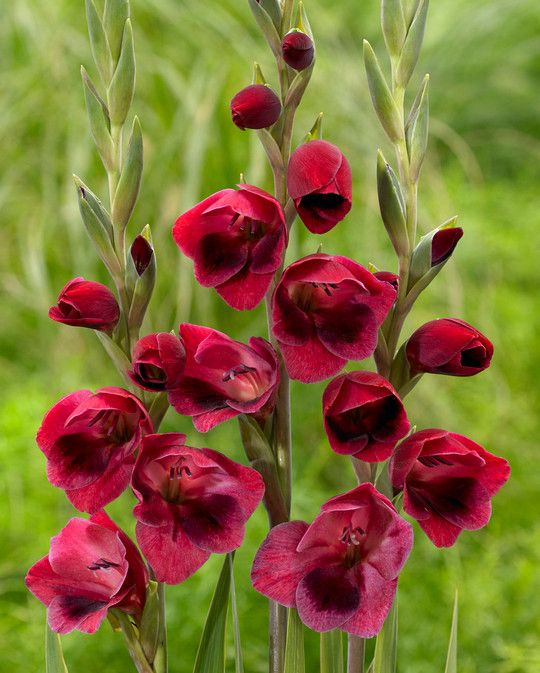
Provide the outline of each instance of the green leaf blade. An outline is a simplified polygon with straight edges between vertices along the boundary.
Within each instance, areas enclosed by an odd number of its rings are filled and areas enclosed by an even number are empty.
[[[193,673],[225,673],[225,632],[231,582],[230,558],[226,556],[215,590],[211,603],[197,653]]]
[[[283,673],[305,673],[304,631],[304,627],[299,617],[296,609],[292,608],[289,610],[287,630],[287,637],[285,655],[284,669]]]
[[[59,635],[50,629],[51,628],[46,624],[45,653],[46,651],[46,673],[69,673],[64,659],[61,641]]]
[[[445,673],[457,673],[457,641],[458,619],[458,593],[457,590],[455,594],[451,629],[445,669]]]
[[[320,673],[344,673],[343,650],[343,633],[339,630],[334,630],[320,634]]]
[[[372,665],[372,673],[396,673],[397,667],[397,641],[398,619],[397,594],[396,597],[381,631],[377,637],[376,641],[374,657]]]

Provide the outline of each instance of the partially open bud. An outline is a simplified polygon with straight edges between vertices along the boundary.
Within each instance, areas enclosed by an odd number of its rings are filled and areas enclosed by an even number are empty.
[[[88,281],[81,277],[77,277],[69,282],[61,291],[57,301],[57,305],[52,307],[49,311],[49,317],[53,320],[68,325],[88,328],[111,333],[118,322],[120,315],[119,306],[113,293],[105,286],[96,282]]]
[[[134,239],[127,257],[127,276],[129,289],[132,293],[132,299],[128,318],[129,328],[139,328],[144,318],[146,310],[154,289],[156,270],[155,256],[149,227],[148,226]]]
[[[141,388],[155,392],[176,388],[182,376],[185,357],[185,350],[179,338],[170,333],[154,333],[144,337],[136,343],[133,350],[132,368],[127,374],[133,382]]]
[[[291,67],[299,71],[306,69],[312,64],[314,57],[314,45],[312,39],[305,33],[295,29],[286,34],[282,42],[282,53],[284,61]]]
[[[440,227],[430,232],[422,238],[416,247],[412,256],[409,280],[409,291],[413,291],[417,297],[440,271],[452,254],[463,234],[463,229],[455,226],[457,218],[452,218]]]
[[[387,282],[395,288],[397,294],[399,287],[399,277],[397,274],[387,271],[374,271],[374,276],[379,280]]]
[[[276,94],[269,86],[261,84],[253,84],[243,89],[234,96],[230,105],[231,113],[234,124],[243,130],[247,128],[252,129],[258,129],[267,128],[273,125],[280,117],[282,108],[280,99]]]
[[[347,215],[351,208],[352,188],[352,180],[350,167],[346,158],[336,146],[322,140],[314,140],[299,146],[293,153],[289,162],[287,180],[288,190],[302,221],[312,233],[323,234],[330,230]]]
[[[411,368],[411,373],[429,373],[456,376],[472,376],[488,368],[493,354],[493,345],[484,335],[470,325],[463,321],[451,318],[445,318],[437,320],[430,321],[418,329],[409,339],[406,346],[406,355]]]

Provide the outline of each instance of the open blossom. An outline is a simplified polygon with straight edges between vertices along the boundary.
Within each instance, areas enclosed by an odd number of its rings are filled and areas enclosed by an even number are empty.
[[[370,356],[376,348],[379,328],[395,300],[396,292],[391,284],[377,279],[370,271],[346,257],[323,254],[315,254],[303,258],[287,267],[275,290],[272,301],[273,332],[279,343],[289,375],[294,379],[309,383],[319,381],[335,374],[350,360],[361,360]]]
[[[144,555],[152,567],[158,581],[174,584],[182,582],[206,562],[211,553],[228,553],[239,547],[243,541],[245,524],[261,500],[264,492],[264,483],[259,473],[252,469],[236,463],[219,453],[207,448],[199,449],[185,446],[185,434],[167,433],[146,436],[133,473],[132,487],[139,502],[133,512],[138,521],[136,529],[137,539]]]
[[[390,462],[390,478],[395,488],[403,489],[403,505],[405,512],[417,520],[421,528],[437,547],[448,547],[453,545],[462,530],[476,530],[486,525],[491,517],[491,497],[502,487],[509,477],[510,469],[507,461],[490,453],[467,437],[438,429],[427,429],[411,435],[398,446]]]
[[[415,332],[409,339],[406,346],[406,355],[410,365],[412,374],[421,373],[443,374],[457,376],[472,376],[488,368],[493,354],[493,345],[487,338],[472,326],[461,320],[450,318],[443,318],[426,323]]]
[[[173,228],[174,239],[184,254],[194,260],[194,272],[199,283],[206,287],[213,287],[228,304],[238,310],[252,309],[264,298],[274,274],[281,264],[287,240],[287,231],[283,211],[278,201],[268,193],[251,185],[239,185],[239,190],[227,189],[212,195],[179,217]]]
[[[186,353],[184,373],[179,385],[169,392],[169,401],[179,414],[192,416],[196,430],[206,432],[218,424],[243,413],[264,415],[272,411],[279,379],[279,371],[276,353],[270,344],[262,338],[252,337],[248,345],[234,340],[217,330],[191,324],[181,324],[179,331]]]
[[[68,325],[88,328],[111,333],[118,322],[120,315],[120,310],[114,294],[103,284],[86,280],[80,276],[68,282],[59,294],[56,306],[50,307],[49,316],[52,320]]]
[[[37,434],[37,442],[47,459],[47,477],[52,484],[65,490],[68,498],[77,509],[92,513],[100,509],[120,495],[128,487],[135,460],[134,453],[145,434],[152,432],[151,420],[139,399],[124,389],[113,387],[99,389],[95,394],[88,390],[76,391],[63,398],[48,411]]]
[[[109,608],[118,609],[132,615],[139,621],[144,606],[148,579],[146,567],[134,542],[101,510],[88,520],[73,518],[51,541],[49,554],[37,562],[29,571],[26,577],[26,586],[47,608],[48,624],[53,631],[64,634],[76,629],[86,633],[94,633],[105,619]]]
[[[336,453],[350,455],[367,462],[383,461],[389,458],[396,443],[408,433],[410,426],[403,404],[393,387],[385,378],[376,373],[364,371],[357,371],[340,375],[330,382],[323,395],[323,413],[325,430],[331,447]]]
[[[152,391],[163,391],[177,386],[182,378],[185,355],[184,348],[180,340],[172,333],[153,333],[142,338],[134,345],[132,357],[132,368],[127,372],[132,381],[141,388]]]
[[[313,140],[298,147],[291,156],[288,168],[287,181],[288,190],[302,221],[312,233],[321,234],[326,233],[345,217],[351,208],[352,188],[352,180],[350,167],[346,158],[336,146],[323,140]]]
[[[267,128],[273,125],[280,117],[282,108],[281,102],[278,96],[268,85],[262,84],[253,84],[243,89],[236,94],[231,101],[230,107],[233,123],[241,129],[258,129]]]
[[[393,600],[397,585],[397,578],[411,550],[413,539],[411,526],[400,517],[390,501],[376,490],[371,484],[365,483],[346,493],[332,498],[321,507],[321,512],[311,525],[299,520],[281,524],[272,529],[256,555],[252,571],[252,582],[257,591],[284,606],[297,609],[301,620],[314,631],[328,631],[336,628],[364,638],[372,637],[380,631]]]

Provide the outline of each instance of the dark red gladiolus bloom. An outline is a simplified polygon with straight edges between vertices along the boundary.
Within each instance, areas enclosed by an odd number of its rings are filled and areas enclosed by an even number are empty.
[[[243,89],[234,96],[230,104],[231,113],[234,124],[243,130],[247,128],[252,129],[258,129],[267,128],[273,125],[280,117],[282,108],[280,99],[276,94],[269,86],[262,84],[253,84]]]
[[[352,188],[352,180],[350,167],[346,158],[337,147],[326,141],[314,140],[299,146],[293,153],[289,162],[287,179],[288,191],[303,222],[312,233],[323,234],[330,230],[347,215],[351,208]]]
[[[183,378],[177,388],[169,392],[169,401],[179,414],[193,417],[193,424],[199,432],[206,432],[215,426],[242,413],[264,416],[272,410],[279,378],[279,371],[276,353],[270,344],[262,338],[252,337],[247,345],[233,340],[226,335],[210,328],[189,324],[182,324],[179,329],[186,353],[186,358]]]
[[[429,322],[418,329],[409,339],[406,346],[406,355],[410,365],[412,373],[426,373],[443,374],[455,376],[472,376],[488,368],[493,354],[493,345],[487,338],[472,326],[461,320],[450,318],[444,318]]]
[[[458,227],[454,228],[449,228],[441,229],[433,236],[432,243],[432,256],[431,265],[435,266],[447,260],[452,254],[459,241],[463,235],[463,230]]]
[[[162,391],[174,388],[178,385],[182,377],[185,357],[185,352],[182,342],[172,333],[153,333],[142,338],[134,346],[132,357],[132,369],[127,373],[134,383],[145,390],[156,391]]]
[[[85,633],[94,633],[105,619],[109,608],[118,609],[132,615],[139,621],[144,606],[148,579],[147,570],[138,550],[130,538],[101,510],[88,520],[73,518],[51,541],[49,554],[31,567],[26,577],[26,586],[47,608],[48,624],[53,631],[64,634],[76,629]]]
[[[462,530],[476,530],[485,526],[489,521],[491,514],[491,497],[502,487],[509,477],[510,469],[507,461],[492,454],[468,438],[458,434],[436,429],[427,429],[411,435],[398,446],[390,463],[390,478],[395,488],[403,489],[403,505],[405,512],[417,520],[421,528],[437,547],[448,547],[453,545]]]
[[[37,443],[47,458],[47,477],[52,484],[65,490],[68,498],[78,510],[93,513],[100,509],[120,495],[129,484],[135,460],[134,453],[139,446],[143,435],[153,431],[149,416],[139,399],[124,389],[113,387],[99,389],[95,394],[88,390],[76,391],[63,398],[48,411],[37,434]]]
[[[219,453],[207,448],[199,449],[185,446],[185,434],[167,433],[146,436],[133,473],[132,486],[139,503],[133,510],[138,521],[136,529],[137,539],[144,555],[152,567],[158,581],[174,584],[182,582],[203,565],[212,553],[228,553],[239,547],[243,541],[245,524],[261,500],[264,492],[264,483],[259,473],[252,469],[236,463]]]
[[[238,310],[252,309],[264,298],[275,272],[281,264],[287,241],[287,231],[283,211],[278,201],[269,194],[251,185],[239,185],[239,190],[227,189],[212,195],[178,218],[173,228],[174,239],[184,254],[194,260],[194,270],[196,278],[201,285],[214,288],[229,305]]]
[[[323,413],[325,429],[331,448],[338,454],[352,455],[361,460],[368,462],[379,462],[389,458],[396,443],[408,433],[410,426],[403,404],[392,385],[383,377],[375,373],[364,371],[356,371],[341,375],[330,382],[323,395]]]
[[[391,284],[395,289],[397,294],[399,287],[399,275],[391,272],[385,271],[378,271],[373,274],[378,280],[385,281]]]
[[[111,333],[118,322],[120,315],[119,306],[113,293],[105,286],[96,282],[88,281],[81,277],[77,277],[67,283],[60,293],[56,306],[51,307],[49,311],[49,317],[58,322],[68,325],[88,328]]]
[[[335,374],[350,360],[361,360],[370,356],[377,345],[377,332],[394,302],[396,294],[391,284],[379,280],[365,268],[346,257],[317,254],[302,258],[286,269],[275,290],[272,302],[273,331],[279,343],[290,377],[307,383],[320,381]]]
[[[397,585],[397,578],[410,552],[413,540],[412,527],[400,517],[390,501],[376,490],[371,484],[365,483],[347,493],[332,498],[322,506],[320,514],[310,526],[301,520],[281,524],[272,529],[256,555],[252,571],[252,580],[255,590],[286,607],[296,607],[302,622],[315,631],[328,631],[336,628],[364,638],[372,637],[379,632],[393,601]]]
[[[312,64],[314,57],[314,45],[310,36],[303,32],[298,30],[293,30],[285,35],[282,42],[282,53],[284,61],[291,67],[299,71],[306,69]]]

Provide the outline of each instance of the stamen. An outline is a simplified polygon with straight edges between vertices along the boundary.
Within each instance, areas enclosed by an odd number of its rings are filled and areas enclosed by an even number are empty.
[[[103,558],[100,558],[92,564],[86,567],[91,570],[96,571],[101,570],[99,569],[107,570],[112,567],[112,568],[119,567],[119,564],[107,560]]]
[[[242,364],[232,368],[224,373],[222,379],[223,382],[227,382],[233,380],[237,376],[257,371],[256,368],[250,367],[246,365]]]

